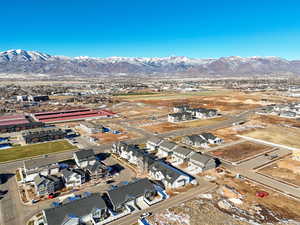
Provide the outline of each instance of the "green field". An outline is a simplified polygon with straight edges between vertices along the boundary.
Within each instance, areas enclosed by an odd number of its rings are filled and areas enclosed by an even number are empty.
[[[63,141],[48,142],[46,143],[37,144],[22,146],[15,147],[8,149],[0,150],[0,162],[3,162],[15,160],[31,157],[58,152],[66,151],[69,150],[76,149],[78,148],[72,145],[67,141],[63,140]]]

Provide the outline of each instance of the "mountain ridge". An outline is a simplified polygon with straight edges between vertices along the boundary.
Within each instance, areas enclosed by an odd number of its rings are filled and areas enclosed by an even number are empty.
[[[247,57],[234,56],[215,58],[192,58],[184,56],[156,57],[118,57],[116,56],[104,58],[100,58],[84,56],[74,57],[58,56],[54,56],[44,53],[36,51],[29,51],[19,49],[0,52],[0,73],[11,74],[38,74],[61,75],[104,75],[125,74],[132,75],[139,74],[150,75],[154,74],[203,75],[243,75],[280,73],[289,74],[300,75],[300,60],[289,60],[274,56],[263,57],[259,56]]]

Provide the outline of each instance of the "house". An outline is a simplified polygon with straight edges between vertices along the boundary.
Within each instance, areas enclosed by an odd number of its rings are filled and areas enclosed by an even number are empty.
[[[297,113],[292,111],[283,111],[278,114],[282,117],[284,117],[293,118],[297,116]]]
[[[85,122],[81,122],[80,124],[80,128],[90,134],[92,134],[102,132],[103,128],[103,126],[98,124],[96,124],[89,122],[83,121]]]
[[[44,175],[42,176],[54,175],[58,173],[59,173],[60,169],[59,163],[55,160],[53,160],[49,158],[42,158],[40,159],[35,159],[27,160],[23,162],[23,172],[25,176],[24,180],[26,181],[24,182],[30,182],[39,174]]]
[[[196,109],[195,113],[195,117],[201,119],[209,118],[217,116],[218,114],[217,110],[213,109],[197,108],[199,109]]]
[[[72,169],[66,168],[68,169],[64,169],[61,171],[64,184],[67,188],[79,186],[86,182],[86,176],[85,172],[81,169]]]
[[[168,121],[171,122],[178,122],[182,121],[191,120],[193,118],[191,113],[187,112],[182,112],[180,113],[173,113],[168,115]]]
[[[45,127],[43,128],[38,128],[27,131],[22,132],[22,137],[26,144],[36,143],[48,141],[51,141],[65,138],[67,134],[66,133],[65,131],[59,128],[53,127]]]
[[[160,144],[161,142],[162,144],[163,139],[157,137],[153,137],[151,138],[147,141],[146,146],[147,148],[153,151],[158,149],[158,148]]]
[[[75,152],[73,155],[73,157],[78,167],[83,168],[87,167],[89,165],[94,165],[96,162],[96,158],[93,150],[82,150]]]
[[[188,184],[189,183],[194,183],[196,182],[195,178],[172,166],[162,161],[156,161],[150,166],[149,170],[149,174],[153,179],[161,181],[164,184],[165,188],[179,188],[184,186]]]
[[[92,224],[96,225],[100,223],[109,217],[108,209],[105,202],[100,194],[101,193],[95,193],[83,198],[77,199],[57,207],[48,208],[43,210],[44,225],[73,225]]]
[[[172,156],[172,160],[171,158],[173,164],[180,164],[188,161],[189,156],[194,152],[190,149],[184,147],[178,146],[174,148]]]
[[[115,212],[120,213],[126,210],[126,206],[131,205],[138,208],[138,204],[141,200],[142,201],[149,203],[154,199],[157,194],[157,192],[154,186],[149,180],[145,178],[146,179],[142,179],[123,185],[122,185],[115,189],[107,191],[107,196],[109,200],[108,206]]]
[[[182,141],[184,144],[196,147],[207,148],[208,146],[208,142],[204,139],[198,135],[189,135],[191,136],[186,136],[182,138]]]
[[[158,155],[163,158],[164,157],[166,157],[171,155],[173,150],[176,146],[177,145],[173,143],[166,140],[162,141],[164,142],[161,142],[158,148],[158,150],[157,155]]]
[[[197,153],[193,153],[190,157],[189,162],[189,169],[196,173],[199,173],[207,170],[212,169],[217,167],[217,160],[209,155]]]
[[[174,106],[173,108],[173,112],[176,113],[180,113],[185,112],[188,108],[189,110],[189,106],[187,105],[180,105],[178,106]]]
[[[200,137],[207,141],[208,143],[213,144],[219,144],[223,142],[223,140],[217,137],[211,133],[203,133],[199,135],[201,136]]]
[[[34,178],[33,182],[35,189],[36,192],[38,196],[51,194],[54,193],[62,188],[63,186],[61,179],[59,177],[51,175],[45,176],[39,174]]]
[[[95,180],[106,177],[109,173],[108,168],[102,163],[97,161],[94,165],[88,165],[86,168],[87,174],[88,172],[89,177],[91,180]]]

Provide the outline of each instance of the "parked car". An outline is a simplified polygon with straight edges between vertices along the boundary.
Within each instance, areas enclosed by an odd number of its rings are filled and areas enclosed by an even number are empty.
[[[142,213],[140,216],[140,218],[144,218],[152,215],[152,213],[150,212],[144,212],[146,213]]]

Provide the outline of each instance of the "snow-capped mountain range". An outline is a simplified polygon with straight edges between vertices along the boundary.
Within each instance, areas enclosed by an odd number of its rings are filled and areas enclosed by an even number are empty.
[[[249,57],[245,58],[236,56],[204,59],[175,56],[159,58],[138,58],[120,57],[96,58],[83,56],[77,57],[53,56],[43,53],[35,51],[15,50],[0,52],[0,74],[37,74],[70,75],[110,75],[121,74],[136,75],[140,74],[149,75],[158,74],[173,75],[222,75],[226,76],[233,75],[272,74],[295,74],[300,75],[300,60],[288,60],[277,57]]]

